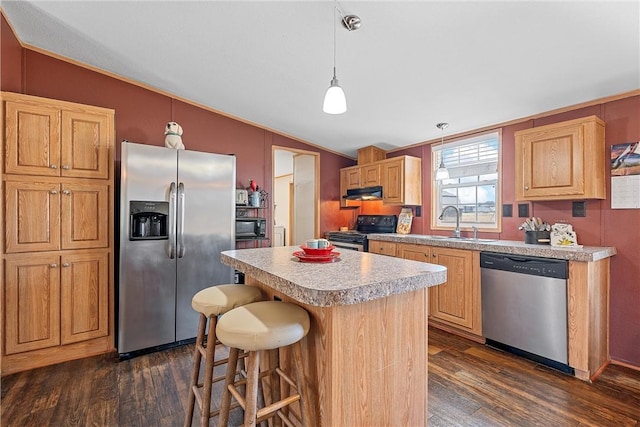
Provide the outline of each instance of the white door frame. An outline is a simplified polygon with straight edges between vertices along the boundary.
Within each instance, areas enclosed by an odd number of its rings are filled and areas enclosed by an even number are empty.
[[[296,155],[302,154],[314,156],[314,164],[315,168],[313,188],[314,188],[313,207],[314,224],[313,227],[315,237],[319,237],[320,229],[320,219],[319,215],[320,211],[320,193],[319,189],[320,159],[320,153],[312,151],[291,148],[282,146],[272,145],[272,168],[273,166],[272,177],[273,182],[271,187],[275,189],[275,171],[276,165],[275,154],[276,150],[281,150],[290,152]],[[291,243],[295,237],[293,231],[295,228],[293,224],[291,224],[290,230],[288,230],[287,240]],[[293,215],[291,215],[291,221],[294,221]],[[293,195],[293,200],[295,203],[295,195]],[[287,208],[293,210],[291,205]],[[272,219],[274,216],[274,212],[272,211]],[[272,210],[275,209],[272,205]]]

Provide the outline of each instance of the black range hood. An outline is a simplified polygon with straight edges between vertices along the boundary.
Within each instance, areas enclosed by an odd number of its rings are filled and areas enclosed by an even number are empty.
[[[347,194],[343,196],[344,199],[349,200],[358,200],[362,201],[375,200],[382,200],[382,186],[372,186],[374,187],[369,187],[353,189],[348,189]]]

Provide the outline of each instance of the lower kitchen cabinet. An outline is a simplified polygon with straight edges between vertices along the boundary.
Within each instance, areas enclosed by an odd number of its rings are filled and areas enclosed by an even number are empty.
[[[443,284],[429,288],[429,325],[480,342],[485,342],[482,333],[481,291],[480,276],[480,252],[476,250],[394,242],[369,240],[369,252],[394,256],[441,265],[447,267],[447,281]],[[575,377],[588,381],[595,379],[604,369],[610,361],[609,348],[609,322],[610,256],[587,262],[579,261],[570,261],[568,267],[569,277],[567,281],[568,351],[568,363],[575,371]]]
[[[380,241],[368,241],[368,252],[373,253],[390,256],[396,256],[397,250],[397,244],[392,242]]]
[[[5,299],[4,304],[6,320],[5,337],[5,355],[60,345],[60,257],[56,254],[51,255],[43,254],[30,254],[28,255],[7,256],[5,267]]]
[[[447,283],[429,288],[429,320],[431,325],[478,341],[482,341],[479,257],[480,252],[476,251],[410,244],[397,244],[397,256],[408,259],[432,263],[447,267]],[[378,244],[383,242],[369,242]]]
[[[31,254],[8,256],[6,262],[5,310],[7,321],[5,340],[6,355],[78,342],[108,335],[109,305],[107,271],[109,263],[109,253],[106,249],[66,255],[50,254]]]

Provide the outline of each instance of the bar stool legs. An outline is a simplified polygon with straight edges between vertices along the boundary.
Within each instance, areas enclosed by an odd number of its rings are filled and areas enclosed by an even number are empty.
[[[200,315],[194,354],[194,365],[190,381],[189,394],[185,416],[184,427],[188,427],[192,425],[195,403],[197,402],[200,409],[200,426],[205,427],[209,426],[209,419],[219,414],[219,409],[211,410],[211,398],[213,384],[223,380],[224,376],[214,378],[214,367],[227,363],[227,358],[215,361],[215,353],[218,342],[216,332],[218,317],[237,307],[257,301],[262,300],[262,292],[257,288],[252,286],[225,284],[204,289],[195,294],[192,300],[192,306]],[[200,371],[203,356],[205,365],[203,382],[199,384]],[[235,379],[237,360],[237,353],[232,363],[234,370],[233,374]]]
[[[230,311],[218,321],[217,332],[220,341],[231,348],[219,416],[219,427],[227,427],[232,396],[244,410],[244,427],[251,427],[265,420],[275,417],[274,424],[279,425],[281,419],[288,427],[295,424],[288,418],[294,414],[287,407],[299,400],[301,409],[299,422],[304,426],[314,425],[307,386],[304,376],[301,341],[309,329],[309,314],[299,306],[276,301],[266,301],[249,304]],[[279,356],[269,357],[269,368],[264,362],[261,370],[261,354],[271,349],[276,355],[280,348],[291,346],[295,376],[295,381],[282,369]],[[239,348],[248,351],[247,378],[234,382],[234,373],[236,368],[230,359],[237,359]],[[270,382],[270,398],[265,398],[265,406],[258,409],[258,386],[260,380],[268,377]],[[284,397],[280,397],[280,391],[286,383],[294,392]],[[245,385],[245,392],[244,396],[237,390],[240,385]]]
[[[216,341],[215,330],[217,323],[217,317],[215,316],[208,320],[205,315],[201,314],[199,324],[194,353],[194,366],[191,377],[189,398],[185,420],[184,427],[188,427],[192,425],[192,420],[194,411],[195,401],[198,400],[198,405],[201,409],[200,426],[204,427],[208,426],[210,418],[218,415],[219,410],[211,411],[210,406],[213,381],[213,372],[215,364],[215,355]],[[203,353],[205,358],[205,372],[203,382],[201,386],[198,382]],[[204,345],[204,339],[207,322],[209,326],[207,334],[207,346]],[[199,393],[200,386],[202,387],[202,394]],[[220,360],[223,364],[226,360]]]

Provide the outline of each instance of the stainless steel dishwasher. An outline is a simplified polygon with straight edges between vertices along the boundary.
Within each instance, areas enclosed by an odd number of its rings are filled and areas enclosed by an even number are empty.
[[[482,252],[480,256],[483,334],[486,339],[487,345],[517,354],[570,374],[574,374],[573,368],[568,366],[567,287],[567,262],[563,260],[505,254]]]

